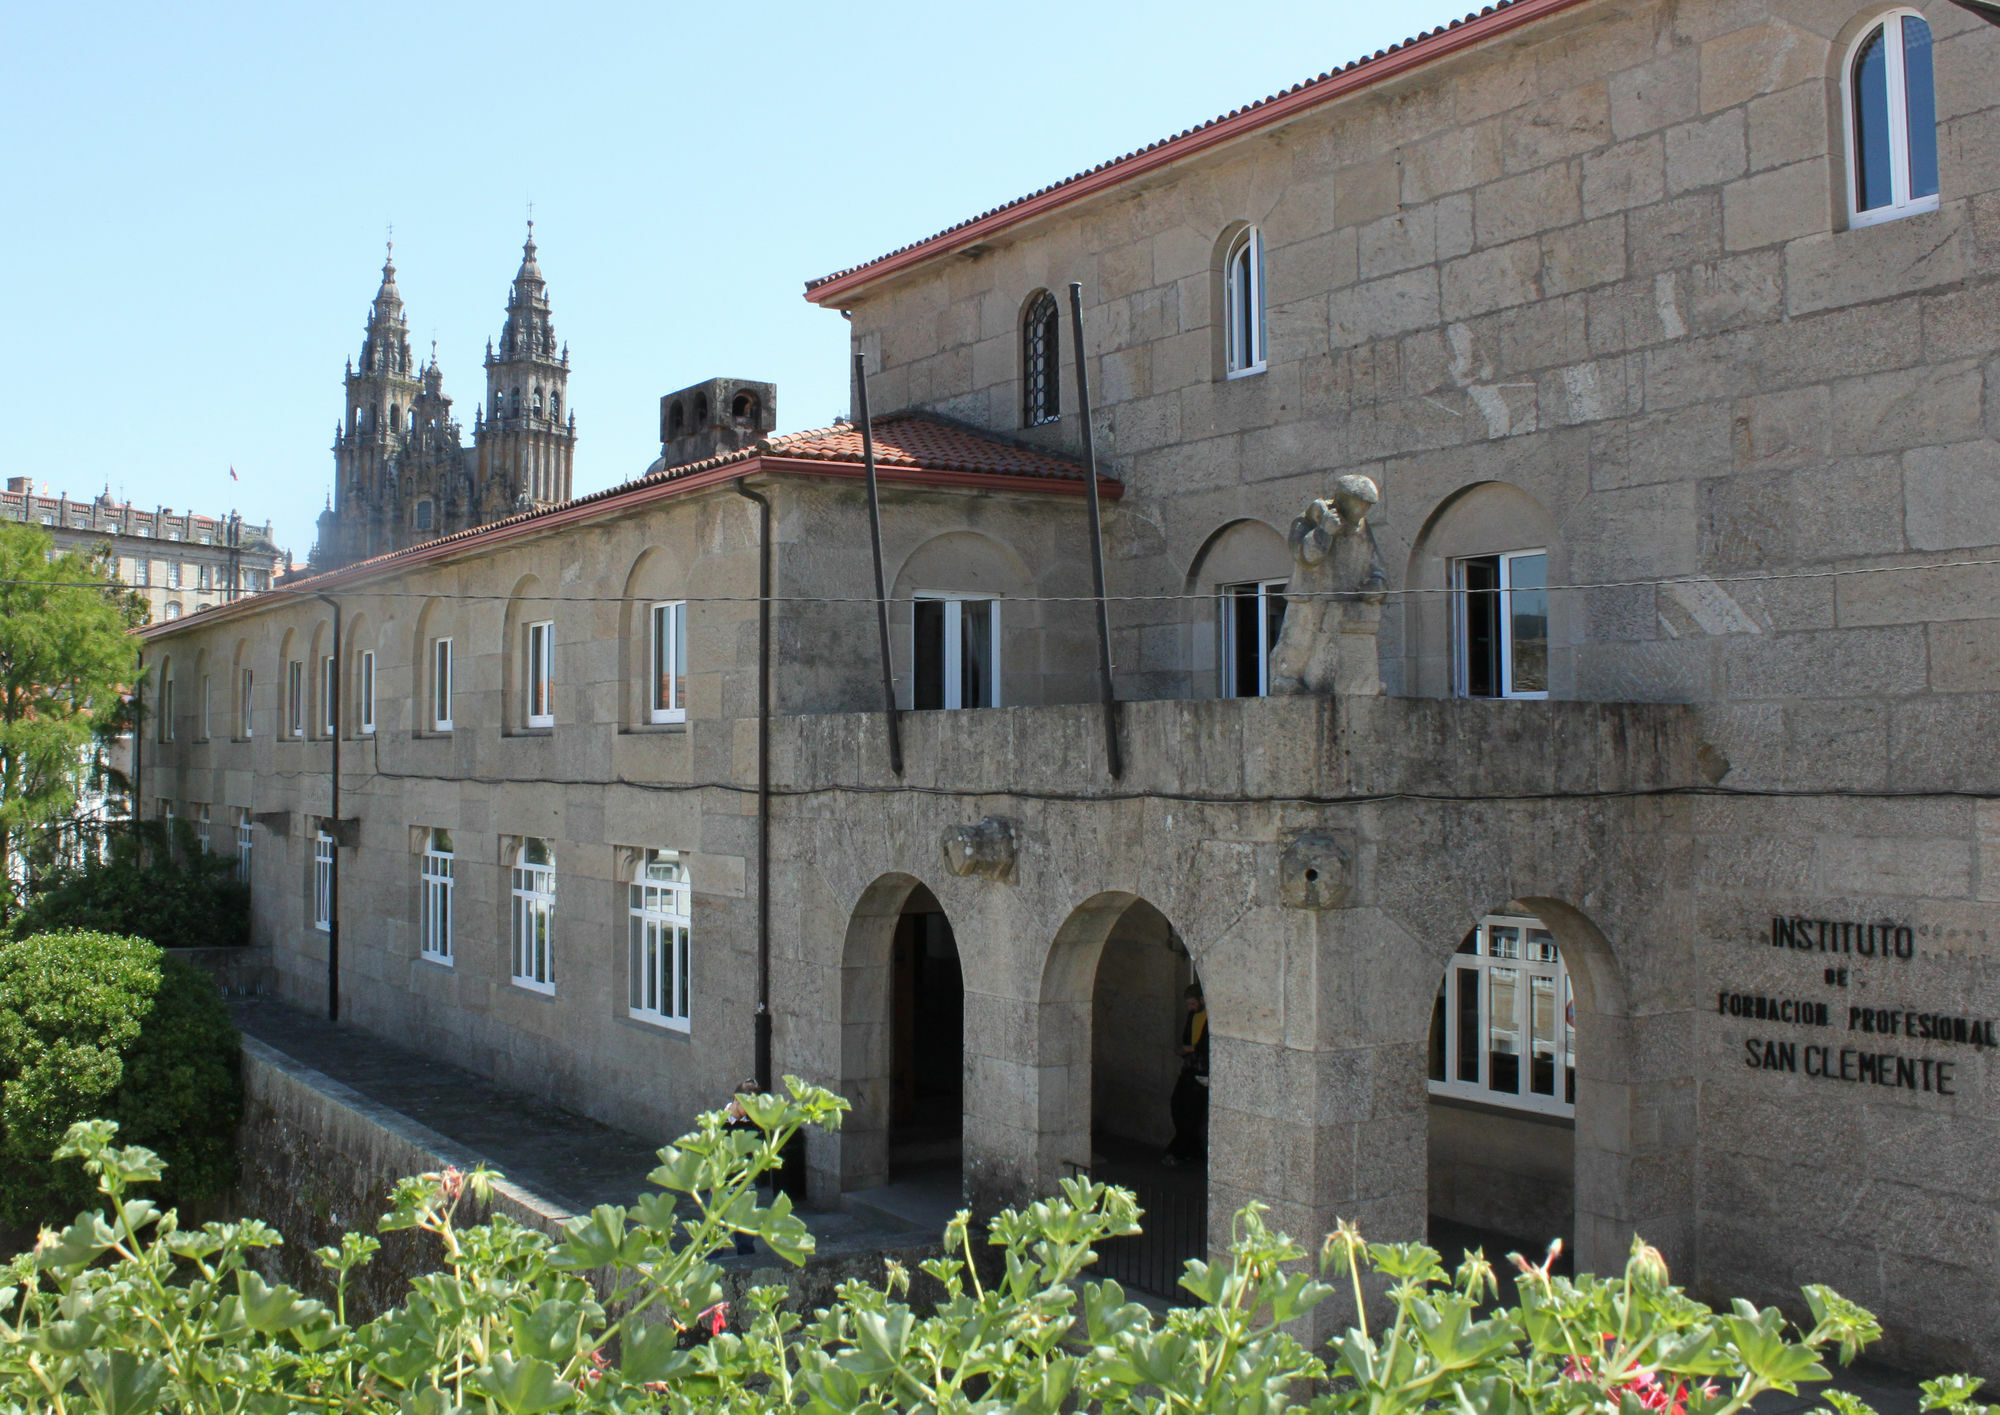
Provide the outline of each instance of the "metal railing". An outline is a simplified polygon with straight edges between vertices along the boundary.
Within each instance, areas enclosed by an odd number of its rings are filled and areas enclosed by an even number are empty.
[[[1132,1191],[1142,1211],[1140,1234],[1107,1240],[1097,1245],[1098,1261],[1086,1275],[1116,1281],[1126,1288],[1151,1295],[1175,1305],[1191,1304],[1194,1300],[1179,1284],[1187,1260],[1207,1258],[1207,1197],[1205,1181],[1176,1183],[1135,1176],[1115,1165],[1093,1176],[1084,1166],[1072,1163],[1069,1167],[1083,1178],[1096,1178]]]

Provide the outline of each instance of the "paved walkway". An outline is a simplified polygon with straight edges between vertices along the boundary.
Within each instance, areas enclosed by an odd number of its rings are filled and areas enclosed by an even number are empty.
[[[652,1189],[646,1177],[657,1165],[658,1144],[503,1087],[466,1070],[421,1055],[365,1032],[331,1024],[323,1018],[264,997],[232,1000],[235,1023],[247,1035],[471,1151],[515,1183],[568,1212],[582,1214],[599,1204],[630,1205],[637,1196]],[[865,1212],[801,1212],[822,1257],[841,1257],[935,1243],[938,1236],[877,1210]],[[724,1256],[718,1259],[726,1268],[742,1260]]]

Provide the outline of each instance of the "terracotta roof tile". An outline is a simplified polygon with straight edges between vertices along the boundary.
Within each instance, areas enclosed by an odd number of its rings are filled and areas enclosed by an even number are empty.
[[[1191,140],[1285,100],[1324,87],[1335,93],[1345,91],[1352,83],[1337,83],[1355,72],[1380,66],[1387,73],[1408,67],[1408,61],[1390,66],[1382,62],[1410,51],[1451,52],[1458,44],[1444,45],[1436,42],[1470,25],[1484,28],[1505,11],[1524,10],[1523,20],[1565,5],[1525,0],[1498,0],[1477,12],[1427,30],[1241,107],[1045,186],[872,259],[805,282],[808,300],[824,286],[890,263],[907,254],[937,244],[950,248],[953,236],[975,226],[993,227],[1008,223],[994,220],[1032,203],[1040,210],[1042,199],[1082,183],[1099,174],[1137,164],[1168,149],[1192,145]]]

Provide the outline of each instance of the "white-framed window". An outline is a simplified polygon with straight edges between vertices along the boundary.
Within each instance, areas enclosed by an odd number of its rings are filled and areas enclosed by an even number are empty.
[[[170,602],[165,606],[164,618],[169,621],[176,620],[182,616],[183,606],[177,602]]]
[[[195,836],[204,852],[212,851],[211,836],[211,813],[209,804],[197,802],[189,802],[188,813]]]
[[[305,693],[302,660],[289,660],[287,667],[286,735],[293,738],[302,738],[305,718]]]
[[[656,723],[686,721],[686,603],[679,601],[654,603],[649,618],[649,652],[650,674],[649,718]]]
[[[251,882],[254,840],[254,820],[250,808],[241,806],[233,808],[235,837],[236,861],[235,875],[238,880],[246,885]]]
[[[172,742],[176,735],[176,688],[172,660],[168,659],[163,662],[160,699],[160,717],[158,737],[161,742]]]
[[[444,732],[453,730],[453,668],[452,641],[448,636],[433,640],[431,647],[431,725],[434,730]]]
[[[151,561],[143,556],[135,560],[135,573],[134,582],[136,587],[151,587]]]
[[[1432,1094],[1567,1117],[1574,1115],[1575,1087],[1574,991],[1553,935],[1537,918],[1500,915],[1484,918],[1447,968],[1433,1030],[1429,1088]]]
[[[182,588],[183,572],[182,562],[177,561],[169,561],[167,568],[167,588]]]
[[[526,725],[531,728],[545,728],[554,726],[553,679],[553,621],[541,621],[526,625],[525,657],[526,661]]]
[[[913,599],[912,704],[915,709],[988,707],[999,706],[1000,642],[1000,606],[997,598],[921,592]]]
[[[1936,105],[1931,34],[1925,19],[1913,9],[1892,11],[1855,40],[1842,77],[1846,129],[1850,226],[1863,226],[1936,209],[1939,198]]]
[[[207,564],[202,564],[197,567],[197,589],[206,591],[214,588],[213,575],[213,567]]]
[[[253,670],[246,667],[240,671],[238,711],[239,715],[239,735],[246,740],[253,736],[253,693],[254,681]]]
[[[314,847],[313,893],[313,919],[315,928],[322,931],[330,931],[332,916],[332,886],[335,844],[332,837],[322,829],[315,832]]]
[[[1250,226],[1236,236],[1228,249],[1223,269],[1225,328],[1225,376],[1234,378],[1262,372],[1267,367],[1266,326],[1264,307],[1264,257],[1260,230]]]
[[[423,957],[435,962],[450,964],[453,958],[453,922],[452,917],[454,862],[453,842],[449,832],[443,829],[432,829],[427,833],[424,850],[420,858],[420,949]]]
[[[199,738],[205,741],[211,737],[212,717],[212,675],[203,674],[200,681],[200,721]]]
[[[1056,422],[1060,416],[1060,313],[1054,296],[1044,289],[1033,298],[1022,321],[1023,424],[1030,427]]]
[[[338,727],[338,688],[337,659],[331,655],[323,657],[320,679],[320,689],[322,732],[328,737],[335,735]]]
[[[552,852],[544,840],[529,838],[520,843],[512,870],[512,981],[518,986],[545,993],[554,993],[552,966],[552,927],[556,896],[555,864]]]
[[[363,736],[373,734],[375,730],[375,657],[374,651],[362,651],[358,658],[356,690],[359,731]]]
[[[691,983],[691,888],[687,870],[678,851],[649,850],[638,864],[629,887],[629,1006],[633,1018],[685,1031],[689,1027]]]
[[[1221,686],[1223,697],[1257,697],[1270,695],[1271,656],[1276,646],[1286,610],[1286,579],[1274,579],[1221,586],[1220,598]]]
[[[1543,698],[1548,696],[1549,633],[1548,556],[1545,549],[1530,549],[1462,559],[1452,562],[1455,691],[1462,697]]]

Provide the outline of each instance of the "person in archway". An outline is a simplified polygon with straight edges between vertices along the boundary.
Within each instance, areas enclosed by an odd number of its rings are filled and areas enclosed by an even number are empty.
[[[1199,983],[1192,983],[1184,990],[1185,1014],[1177,1050],[1182,1064],[1170,1101],[1170,1112],[1175,1134],[1161,1163],[1168,1167],[1205,1162],[1209,1074],[1209,1037],[1204,997]]]

